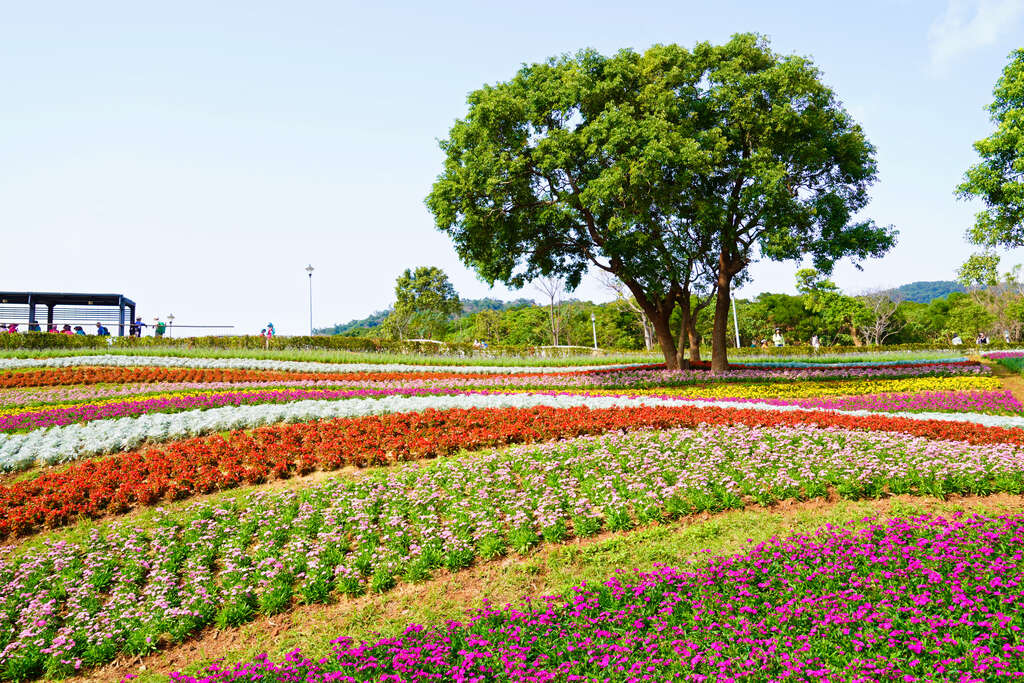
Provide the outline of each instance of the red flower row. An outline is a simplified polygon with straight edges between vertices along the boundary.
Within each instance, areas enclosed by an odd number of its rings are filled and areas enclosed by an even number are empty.
[[[226,369],[206,369],[179,367],[82,367],[56,368],[0,373],[0,388],[79,385],[105,383],[203,382],[232,382],[314,380],[337,381],[392,381],[434,379],[494,378],[507,375],[503,373],[469,373],[422,371],[398,372],[303,372]],[[580,374],[580,370],[556,373],[523,373],[517,376],[553,376]],[[622,368],[613,367],[587,371],[594,374],[618,371]],[[647,370],[660,368],[664,365],[652,365],[633,368]]]
[[[743,424],[752,426],[811,425],[904,433],[938,439],[1024,445],[1024,431],[965,423],[877,416],[865,417],[822,412],[781,412],[709,407],[661,407],[597,409],[536,407],[525,409],[457,409],[419,413],[401,413],[298,424],[277,425],[196,438],[98,460],[79,462],[59,472],[45,473],[34,479],[0,487],[0,537],[23,535],[43,527],[60,527],[80,518],[122,513],[134,506],[173,500],[278,478],[352,465],[362,467],[443,455],[462,450],[646,427],[663,428],[704,424]]]

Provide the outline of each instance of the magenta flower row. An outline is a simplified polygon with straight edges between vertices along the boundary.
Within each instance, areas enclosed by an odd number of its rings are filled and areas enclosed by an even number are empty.
[[[296,650],[277,663],[265,655],[253,662],[211,666],[195,677],[180,673],[171,674],[178,683],[237,683],[247,681],[532,681],[729,681],[856,682],[983,681],[1017,678],[1024,667],[1021,546],[1024,541],[1024,516],[896,519],[858,531],[828,527],[820,533],[761,543],[745,554],[713,560],[702,566],[614,576],[600,586],[579,585],[567,598],[540,597],[497,610],[487,605],[468,621],[428,627],[412,624],[399,636],[360,644],[338,637],[331,655],[314,662]]]

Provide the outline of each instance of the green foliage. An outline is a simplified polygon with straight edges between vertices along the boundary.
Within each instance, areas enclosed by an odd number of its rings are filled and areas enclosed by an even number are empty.
[[[489,283],[501,281],[517,287],[544,275],[562,277],[571,290],[592,265],[614,274],[626,284],[655,326],[667,360],[676,350],[666,327],[673,310],[691,288],[709,286],[719,263],[727,269],[726,285],[759,254],[776,261],[810,256],[817,268],[828,270],[838,258],[878,256],[893,246],[895,233],[866,221],[850,222],[867,203],[867,188],[875,179],[874,149],[807,58],[775,55],[762,37],[742,33],[721,46],[699,43],[691,51],[677,45],[656,45],[642,54],[625,49],[608,58],[590,50],[523,67],[512,80],[487,86],[468,95],[469,110],[441,144],[447,160],[426,201],[438,227],[452,238],[460,258]]]
[[[998,268],[1000,257],[992,251],[987,251],[982,253],[972,254],[957,271],[957,281],[967,289],[990,287],[996,285],[999,281]]]
[[[42,332],[23,332],[15,334],[0,332],[0,348],[41,349],[59,348],[70,349],[106,349],[115,338],[92,335],[76,335],[54,334]]]
[[[825,278],[816,269],[802,269],[797,272],[797,289],[803,296],[804,307],[818,316],[824,334],[833,339],[846,332],[855,345],[860,344],[856,329],[870,321],[870,314],[862,302],[855,298],[843,295],[833,282]]]
[[[399,339],[412,335],[430,339],[444,331],[447,321],[462,308],[458,296],[444,271],[436,267],[419,267],[414,271],[407,269],[396,280],[396,302],[391,313],[383,323],[383,327],[390,335]]]
[[[976,215],[975,223],[966,235],[972,243],[987,247],[1024,247],[1024,48],[1014,51],[994,89],[994,101],[987,108],[997,129],[990,136],[976,142],[974,146],[982,161],[968,169],[963,182],[956,188],[957,195],[962,199],[979,198],[987,208]]]
[[[981,305],[967,295],[958,294],[949,296],[950,303],[948,318],[943,332],[950,337],[958,334],[963,338],[973,339],[979,332],[989,330],[991,325],[995,322],[995,317]]]

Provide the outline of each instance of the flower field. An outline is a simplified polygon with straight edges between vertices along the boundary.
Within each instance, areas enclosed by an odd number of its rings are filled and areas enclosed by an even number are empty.
[[[267,659],[228,667],[214,666],[199,676],[175,675],[183,683],[221,683],[266,680],[484,680],[579,681],[724,680],[981,681],[1017,678],[1024,662],[1024,649],[1018,634],[1024,624],[1020,604],[1021,556],[1010,549],[1024,542],[1024,517],[1011,518],[911,519],[876,525],[859,533],[835,531],[760,544],[745,555],[717,559],[698,569],[663,568],[612,578],[600,586],[582,585],[565,599],[539,598],[502,609],[483,609],[466,622],[428,628],[412,626],[399,637],[361,645],[339,637],[332,656],[315,662],[295,654],[278,663]]]
[[[729,510],[766,509],[802,501],[858,501],[900,496],[943,498],[1024,495],[1024,407],[985,364],[959,359],[745,365],[715,376],[702,367],[672,373],[660,367],[400,366],[220,358],[78,356],[0,359],[0,566],[0,681],[87,675],[97,666],[122,666],[186,645],[211,627],[220,631],[317,603],[341,609],[359,599],[494,561],[524,562],[541,548],[662,525],[694,524]],[[359,643],[338,632],[330,653],[269,652],[262,659],[145,673],[152,680],[211,681],[640,680],[987,680],[1021,670],[1019,549],[1024,517],[977,515],[898,518],[858,530],[829,528],[813,535],[771,539],[743,552],[692,565],[626,566],[602,584],[499,608],[477,602],[447,623],[410,624],[401,632]]]

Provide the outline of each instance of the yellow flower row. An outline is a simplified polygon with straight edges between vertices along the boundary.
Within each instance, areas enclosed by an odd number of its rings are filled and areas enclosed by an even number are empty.
[[[659,388],[636,390],[594,390],[586,393],[605,394],[668,395],[689,398],[815,398],[819,397],[884,393],[913,393],[939,391],[994,390],[1002,389],[1000,381],[993,377],[966,376],[962,377],[927,377],[921,378],[833,381],[814,381],[759,383],[718,383],[670,388]]]

